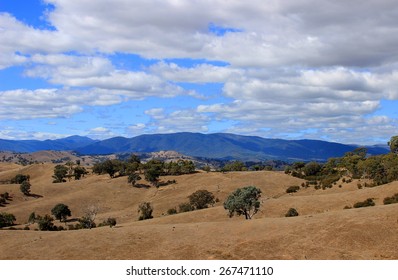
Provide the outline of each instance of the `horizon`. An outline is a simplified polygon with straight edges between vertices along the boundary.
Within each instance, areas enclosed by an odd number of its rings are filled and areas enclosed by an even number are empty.
[[[84,135],[68,135],[57,138],[39,139],[6,139],[0,138],[0,140],[15,141],[52,141],[64,139],[73,137],[77,137],[88,138],[95,141],[102,141],[109,140],[115,138],[124,138],[129,139],[146,135],[161,135],[184,134],[199,134],[204,135],[221,134],[225,134],[238,136],[249,137],[257,137],[265,139],[277,140],[286,141],[319,141],[339,144],[357,146],[359,147],[364,146],[384,146],[388,147],[388,143],[379,143],[366,145],[362,145],[355,143],[346,143],[330,141],[319,139],[299,138],[301,139],[285,139],[281,138],[265,137],[254,135],[247,135],[232,133],[217,132],[211,133],[194,132],[184,131],[179,132],[163,133],[146,133],[130,137],[122,136],[113,136],[109,138],[101,139],[97,139]],[[0,149],[1,151],[1,146]]]
[[[308,0],[267,1],[255,0],[236,2],[220,0],[212,2],[133,0],[128,2],[120,0],[112,1],[112,9],[108,9],[109,1],[45,0],[5,0],[0,3],[0,96],[0,140],[51,140],[76,135],[102,140],[120,136],[130,138],[141,135],[186,132],[207,134],[225,133],[274,139],[293,140],[306,139],[357,145],[381,145],[398,133],[398,57],[395,45],[398,41],[398,6],[392,1],[369,0],[359,6],[356,1]]]

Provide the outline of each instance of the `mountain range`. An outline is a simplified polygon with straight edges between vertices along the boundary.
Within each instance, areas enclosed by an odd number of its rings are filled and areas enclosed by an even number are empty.
[[[256,161],[269,160],[280,160],[295,161],[299,160],[308,161],[314,160],[319,161],[325,161],[331,157],[338,157],[359,147],[358,145],[352,145],[316,140],[293,140],[273,139],[224,133],[204,134],[198,133],[180,132],[182,133],[158,134],[149,134],[137,136],[132,138],[116,137],[100,141],[80,136],[72,136],[65,138],[53,140],[6,140],[0,139],[0,150],[18,152],[34,152],[42,150],[71,150],[83,155],[90,155],[124,153],[130,152],[143,153],[172,150],[189,156],[207,158],[230,160]],[[389,152],[388,146],[366,146],[370,155],[384,154]]]

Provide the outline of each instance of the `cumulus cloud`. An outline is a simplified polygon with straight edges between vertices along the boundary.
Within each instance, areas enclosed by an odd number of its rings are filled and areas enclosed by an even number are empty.
[[[360,136],[362,127],[369,127],[367,132],[375,137],[379,134],[385,136],[395,132],[396,119],[378,113],[383,100],[396,101],[398,97],[397,45],[398,41],[398,6],[391,0],[352,1],[310,0],[250,0],[246,1],[230,0],[200,1],[114,0],[110,9],[108,1],[44,0],[55,8],[44,15],[54,30],[42,30],[22,23],[9,14],[0,13],[0,70],[15,65],[24,65],[26,77],[39,78],[64,89],[41,89],[4,91],[0,92],[0,119],[67,117],[82,111],[85,105],[103,106],[152,97],[174,97],[184,95],[200,97],[200,93],[188,90],[181,83],[200,84],[223,83],[221,95],[200,105],[183,105],[187,108],[180,111],[181,104],[145,111],[151,122],[131,125],[129,129],[132,134],[141,131],[169,132],[185,130],[206,132],[213,121],[228,120],[236,124],[227,131],[257,134],[265,136],[294,135],[320,138],[327,134],[330,138],[352,140],[345,134]],[[135,54],[142,57],[161,60],[139,70],[118,69],[107,56],[119,53]],[[189,67],[176,58],[203,61]],[[215,66],[214,60],[224,62]]]
[[[192,110],[179,110],[168,113],[162,108],[153,108],[144,112],[152,119],[147,126],[151,132],[162,133],[168,133],[185,131],[194,132],[201,132],[203,133],[208,131],[207,123],[211,120],[204,114],[200,114]]]
[[[68,117],[72,115],[83,111],[83,106],[86,105],[92,106],[99,105],[110,105],[119,103],[121,100],[114,96],[102,95],[95,92],[85,91],[76,91],[57,89],[48,89],[26,90],[21,89],[17,90],[4,91],[0,92],[0,119],[24,119],[49,118]]]

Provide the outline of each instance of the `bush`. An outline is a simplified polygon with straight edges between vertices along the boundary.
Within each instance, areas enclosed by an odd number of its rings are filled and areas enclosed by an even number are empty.
[[[30,179],[30,175],[17,174],[14,178],[11,179],[11,184],[20,184],[25,181],[29,181]]]
[[[176,208],[171,208],[167,210],[167,214],[170,215],[177,214],[177,212]]]
[[[398,203],[398,193],[394,194],[393,196],[384,198],[383,203],[385,205],[389,204]]]
[[[181,203],[179,206],[179,211],[180,213],[192,211],[194,210],[194,207],[189,203]]]
[[[353,205],[354,208],[359,208],[364,207],[375,206],[375,204],[372,198],[370,198],[366,199],[366,200],[362,202],[358,202]]]
[[[55,227],[53,223],[53,219],[50,215],[46,214],[44,217],[38,216],[36,217],[36,221],[38,224],[39,230],[42,231],[52,231],[57,230],[56,225]]]
[[[1,212],[0,215],[0,228],[5,227],[12,226],[16,220],[15,216],[12,214],[4,212]]]
[[[290,208],[286,214],[285,213],[285,217],[290,217],[299,216],[299,214],[295,208]]]
[[[141,213],[139,220],[151,219],[153,218],[152,214],[153,210],[153,208],[149,202],[144,202],[140,204],[138,208],[138,212]]]
[[[112,228],[112,227],[116,225],[117,223],[115,218],[109,217],[108,219],[103,221],[103,222],[98,225],[98,227],[108,226]]]
[[[78,229],[89,229],[94,228],[96,227],[96,223],[91,219],[87,216],[84,216],[78,220],[79,222],[79,224],[75,225],[75,228]]]
[[[23,181],[20,186],[20,189],[23,194],[27,196],[30,194],[31,183],[30,185],[29,181]]]
[[[298,191],[299,189],[300,191],[300,186],[291,186],[286,189],[286,193],[294,193]]]
[[[209,205],[214,205],[215,201],[215,199],[214,195],[210,192],[206,190],[199,190],[193,193],[188,197],[191,205],[196,209],[201,209],[208,208]]]

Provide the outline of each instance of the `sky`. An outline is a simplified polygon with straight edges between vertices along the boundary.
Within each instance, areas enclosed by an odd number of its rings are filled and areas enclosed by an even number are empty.
[[[394,135],[398,135],[398,6],[395,0],[123,0],[28,0],[0,0],[0,139],[54,139],[74,135],[87,136],[96,139],[105,139],[116,136],[132,137],[143,134],[183,132],[217,133],[222,132],[285,139],[317,139],[336,142],[362,144],[384,144]]]

